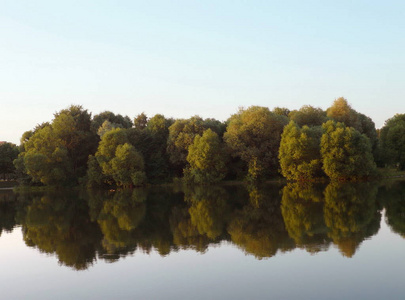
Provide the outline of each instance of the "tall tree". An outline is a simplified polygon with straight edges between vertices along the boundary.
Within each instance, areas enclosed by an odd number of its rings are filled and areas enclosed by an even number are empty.
[[[327,115],[326,117],[326,112],[320,108],[316,108],[312,106],[308,105],[304,105],[298,110],[291,111],[288,116],[288,117],[296,123],[301,127],[305,125],[310,126],[320,126],[328,120]]]
[[[238,113],[231,116],[226,132],[224,135],[224,140],[233,152],[235,156],[239,156],[248,166],[248,178],[252,180],[257,180],[268,174],[273,174],[277,173],[278,167],[278,151],[280,144],[281,134],[288,121],[287,117],[270,112],[267,107],[252,106],[247,109],[240,109]]]
[[[311,127],[305,126],[301,128],[293,121],[291,121],[284,129],[280,143],[279,156],[281,171],[282,175],[289,180],[309,180],[324,176],[322,169],[322,163],[320,151],[320,142],[322,134],[322,128],[318,126],[316,127]]]
[[[337,122],[345,123],[344,124],[349,127],[352,127],[361,133],[366,135],[370,140],[374,156],[376,155],[377,141],[377,133],[374,122],[368,117],[358,112],[351,107],[345,98],[341,97],[333,102],[332,106],[327,109],[327,116]]]
[[[204,132],[202,136],[198,135],[194,138],[193,144],[191,144],[188,150],[187,162],[191,165],[184,172],[186,179],[199,184],[217,182],[223,179],[226,175],[225,154],[222,149],[223,149],[221,142],[217,134],[210,129],[209,129]]]
[[[104,111],[94,116],[91,123],[91,128],[93,132],[97,133],[97,132],[100,127],[105,121],[109,121],[111,124],[115,124],[118,125],[114,127],[130,128],[134,125],[133,124],[131,120],[128,116],[122,116],[121,114],[117,114],[117,115],[110,111]]]
[[[198,116],[195,116],[188,119],[180,119],[175,121],[169,128],[169,134],[167,142],[167,150],[175,175],[181,175],[184,168],[186,167],[187,163],[188,148],[193,142],[195,135],[202,135],[206,129],[210,128],[219,135],[223,132],[223,127],[220,122],[213,119],[207,119],[205,120]]]
[[[321,140],[321,152],[324,172],[332,179],[357,179],[369,176],[374,175],[376,170],[376,166],[371,151],[371,145],[369,140],[366,136],[361,134],[352,127],[347,127],[342,123],[337,123],[331,120],[323,125],[324,131]]]
[[[90,128],[91,120],[91,114],[80,106],[73,105],[56,113],[54,119],[51,124],[45,124],[34,130],[31,136],[27,135],[27,139],[23,143],[23,150],[19,158],[16,162],[20,169],[24,167],[27,174],[35,181],[41,182],[44,184],[56,184],[77,183],[79,178],[85,175],[88,156],[95,152],[97,139],[95,133],[91,132]]]
[[[6,179],[6,174],[11,174],[15,172],[15,167],[13,163],[14,160],[18,157],[19,151],[18,147],[15,144],[6,142],[0,144],[0,174],[4,175],[3,176],[3,179]]]
[[[383,157],[384,162],[389,165],[395,165],[398,169],[403,170],[405,169],[405,114],[397,114],[392,118],[388,119],[385,123],[384,127],[381,129],[380,138]]]

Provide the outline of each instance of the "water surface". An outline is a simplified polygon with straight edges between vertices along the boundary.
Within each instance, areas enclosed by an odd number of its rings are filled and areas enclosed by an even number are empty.
[[[302,186],[295,184],[282,185],[246,186],[241,185],[185,188],[153,188],[111,192],[93,191],[59,191],[39,193],[0,191],[0,289],[5,299],[256,299],[402,299],[405,294],[403,280],[405,273],[405,185],[402,181],[385,184],[370,183],[315,185]]]

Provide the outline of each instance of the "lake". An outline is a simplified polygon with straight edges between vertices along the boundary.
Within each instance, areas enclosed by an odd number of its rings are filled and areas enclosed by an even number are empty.
[[[0,288],[2,299],[404,299],[405,292],[405,181],[392,181],[384,183],[332,183],[328,185],[268,184],[260,186],[230,185],[195,187],[162,187],[117,191],[77,191],[61,190],[45,192],[15,192],[0,189]]]

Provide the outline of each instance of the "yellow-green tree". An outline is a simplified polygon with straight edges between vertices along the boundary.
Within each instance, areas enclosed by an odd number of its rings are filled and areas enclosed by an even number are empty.
[[[310,126],[308,127],[315,126],[320,126],[328,120],[328,118],[325,111],[320,108],[316,108],[312,106],[308,105],[303,105],[299,110],[295,110],[291,111],[288,115],[289,118],[301,127],[305,125]]]
[[[221,142],[217,134],[210,129],[209,129],[204,132],[202,136],[198,135],[194,139],[193,143],[189,146],[187,160],[189,164],[188,168],[184,170],[184,175],[187,181],[194,182],[198,184],[211,183],[217,182],[223,179],[226,174],[226,170],[225,153],[223,152]]]
[[[79,178],[85,176],[88,156],[96,151],[97,143],[97,135],[90,130],[91,120],[91,114],[89,113],[80,106],[73,105],[66,109],[62,110],[54,115],[55,117],[51,124],[45,124],[36,129],[30,134],[25,135],[22,146],[22,150],[15,164],[32,178],[33,181],[40,182],[47,185],[73,183],[77,183]]]
[[[144,162],[142,156],[132,145],[126,143],[123,145],[118,145],[116,150],[115,157],[111,161],[112,175],[117,185],[126,187],[134,185],[138,186],[146,183],[146,176],[144,172]]]
[[[322,162],[320,152],[320,141],[322,134],[322,128],[318,127],[311,127],[305,126],[301,128],[293,121],[291,121],[284,129],[281,138],[279,153],[279,158],[282,175],[289,180],[309,180],[323,176],[322,167]]]
[[[231,116],[228,122],[227,130],[224,136],[224,140],[233,152],[233,155],[241,158],[248,165],[248,178],[254,181],[259,179],[268,174],[276,174],[278,170],[278,151],[280,144],[281,134],[285,125],[288,123],[287,117],[270,112],[267,107],[252,106],[247,109],[240,109],[238,113]]]
[[[403,170],[405,169],[405,114],[397,114],[392,118],[388,119],[385,123],[384,127],[381,129],[380,138],[384,162],[389,165],[395,165],[398,169]]]
[[[337,123],[331,120],[323,125],[324,132],[321,139],[321,152],[323,165],[323,169],[327,176],[333,179],[357,179],[375,175],[376,167],[371,150],[371,145],[369,140],[366,136],[361,134],[352,127],[347,127],[342,123]]]
[[[181,175],[184,168],[186,167],[187,163],[188,148],[193,143],[195,136],[202,135],[205,130],[209,128],[218,134],[221,134],[223,127],[221,126],[221,122],[213,119],[207,119],[205,120],[198,116],[195,116],[188,119],[177,119],[169,128],[169,134],[167,142],[167,150],[173,170],[176,175]]]
[[[3,179],[6,179],[6,174],[11,174],[15,172],[15,167],[13,163],[14,160],[18,157],[19,151],[18,147],[14,144],[10,143],[4,143],[0,144],[0,174],[4,175],[3,176]]]
[[[377,133],[374,122],[370,118],[365,115],[358,112],[351,107],[345,98],[341,97],[333,102],[332,106],[327,109],[327,117],[337,122],[345,123],[344,124],[349,127],[352,127],[361,133],[366,135],[370,140],[371,145],[373,153],[375,153],[377,146]]]

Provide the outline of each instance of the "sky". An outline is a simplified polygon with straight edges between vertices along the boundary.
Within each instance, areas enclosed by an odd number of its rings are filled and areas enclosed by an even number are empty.
[[[73,104],[81,105],[94,115],[106,110],[134,117],[143,111],[150,117],[157,113],[176,118],[187,118],[195,115],[225,120],[240,108],[255,105],[298,109],[305,104],[327,109],[337,97],[345,97],[354,109],[372,118],[378,128],[397,113],[405,113],[405,37],[405,1],[310,1],[207,0],[203,1],[129,1],[124,0],[106,1],[0,0],[0,140],[18,144],[22,134],[37,124],[52,120],[53,114]]]

